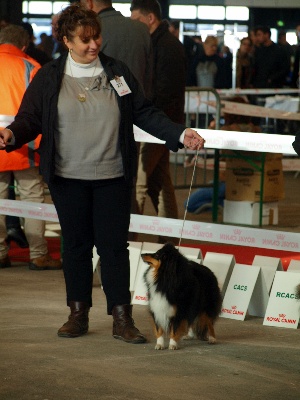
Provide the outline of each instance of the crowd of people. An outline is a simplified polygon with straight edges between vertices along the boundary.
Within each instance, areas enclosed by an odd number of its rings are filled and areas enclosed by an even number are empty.
[[[242,89],[251,88],[271,88],[296,87],[299,74],[299,58],[300,50],[299,43],[295,46],[290,45],[286,39],[286,32],[282,31],[278,32],[278,39],[276,43],[271,40],[271,29],[267,26],[257,26],[248,30],[250,34],[240,40],[240,45],[236,55],[235,86]],[[184,44],[186,53],[188,69],[187,80],[186,82],[187,86],[195,86],[202,87],[206,86],[220,89],[225,88],[231,88],[233,85],[232,79],[233,57],[232,51],[216,36],[208,35],[203,42],[199,36],[184,36]]]

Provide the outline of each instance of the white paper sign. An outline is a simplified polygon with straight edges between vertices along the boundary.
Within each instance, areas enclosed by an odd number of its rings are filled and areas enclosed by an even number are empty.
[[[243,320],[245,319],[248,308],[260,270],[260,267],[256,267],[243,264],[235,264],[223,301],[221,317],[239,320]]]
[[[280,258],[256,255],[253,261],[252,265],[261,267],[262,271],[263,278],[264,278],[268,293],[270,293],[270,292],[275,275],[276,271],[283,271],[283,267]]]
[[[211,252],[207,252],[202,263],[206,266],[214,273],[218,281],[221,292],[224,297],[229,281],[231,275],[235,264],[235,259],[234,255],[228,254]]]
[[[274,280],[263,324],[268,326],[272,326],[297,329],[300,315],[300,302],[296,295],[296,287],[300,282],[300,278],[298,273],[280,271],[276,273]]]

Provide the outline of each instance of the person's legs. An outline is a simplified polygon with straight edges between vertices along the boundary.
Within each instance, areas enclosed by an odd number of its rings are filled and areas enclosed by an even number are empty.
[[[125,181],[123,178],[106,181],[95,182],[94,187],[93,212],[94,222],[95,242],[100,259],[102,282],[107,301],[107,313],[113,315],[113,337],[131,343],[144,343],[146,339],[135,326],[132,317],[131,294],[129,289],[130,281],[130,269],[128,245],[127,241],[130,218],[130,213],[132,184]]]
[[[8,244],[12,241],[16,242],[17,245],[22,248],[28,248],[29,246],[28,242],[24,233],[21,227],[20,218],[16,216],[12,216],[8,215],[6,217],[6,222],[7,236],[6,240]],[[14,176],[12,172],[9,186],[8,191],[8,199],[11,200],[16,200],[15,190],[14,183]]]
[[[158,150],[160,157],[156,165],[148,179],[148,193],[159,217],[178,219],[178,210],[174,187],[172,182],[169,165],[169,150],[163,145],[158,145],[159,149]],[[158,240],[159,243],[174,242],[174,238],[166,236],[159,235]]]
[[[101,273],[103,287],[107,300],[107,311],[110,316],[114,306],[120,304],[129,304],[131,301],[131,295],[129,290],[130,276],[129,254],[127,238],[130,220],[131,193],[132,187],[122,178],[113,180],[103,181],[94,184],[94,194],[93,202],[94,206],[93,215],[93,223],[95,235],[95,244],[100,257]]]
[[[30,250],[30,259],[29,268],[35,270],[55,270],[61,268],[61,261],[52,259],[48,252],[47,242],[45,238],[45,221],[31,218],[25,218],[24,227]],[[38,167],[32,167],[25,170],[18,171],[14,171],[14,175],[17,182],[21,200],[28,202],[44,203],[44,183],[40,174],[39,175]]]
[[[88,303],[91,308],[92,304],[92,281],[93,277],[92,256],[92,251],[94,243],[92,224],[92,188],[89,181],[70,179],[55,177],[54,181],[49,183],[48,185],[59,219],[63,240],[63,268],[66,285],[67,304],[72,301],[83,302]]]
[[[176,199],[174,186],[172,182],[170,171],[169,162],[169,150],[164,146],[163,146],[160,153],[160,158],[156,166],[148,180],[149,193],[150,197],[154,199],[155,202],[155,194],[160,183],[161,188],[159,192],[157,208],[159,217],[172,218],[178,218],[178,212],[177,203]],[[154,193],[154,197],[150,194]]]
[[[7,229],[12,228],[21,228],[20,222],[20,218],[19,217],[7,215],[6,218],[6,225]],[[12,172],[11,175],[11,176],[8,189],[8,197],[6,197],[10,200],[16,200],[14,184],[14,176]]]
[[[42,178],[39,174],[37,166],[27,169],[14,172],[20,195],[20,200],[29,202],[44,203],[44,186]],[[47,243],[44,236],[45,232],[45,221],[36,219],[26,218],[24,222],[24,227],[30,250],[30,258],[33,259],[47,254]]]
[[[6,242],[7,230],[6,231],[5,215],[0,215],[0,268],[4,268],[12,266],[11,265],[8,256],[8,247]],[[10,180],[11,173],[12,172],[9,171],[5,172],[0,172],[0,199],[7,199],[8,193],[8,188]]]
[[[144,208],[146,197],[148,193],[148,180],[160,159],[161,155],[162,145],[157,144],[153,143],[141,143],[139,155],[138,168],[136,187],[136,196],[137,202],[139,209],[139,213],[142,214],[144,213]],[[156,196],[153,192],[151,196],[158,198],[158,192],[156,188]],[[155,208],[155,201],[154,206]]]
[[[63,264],[67,295],[67,302],[71,309],[69,320],[58,331],[58,336],[69,337],[75,337],[87,333],[88,327],[88,314],[89,308],[92,304],[92,283],[93,279],[92,256],[93,245],[95,244],[100,258],[102,282],[107,299],[107,308],[108,314],[114,314],[114,335],[118,335],[119,339],[134,343],[145,342],[144,338],[135,327],[131,315],[131,295],[129,289],[130,276],[129,259],[129,253],[127,247],[127,239],[130,217],[131,195],[131,187],[122,179],[94,181],[85,181],[57,178],[48,185],[60,220],[64,242],[64,253]]]
[[[131,197],[131,214],[140,214],[139,206],[138,206],[136,194],[136,177],[133,182],[133,187]],[[128,235],[128,241],[138,241],[138,233],[136,232],[130,232],[129,230]],[[136,142],[137,152],[137,154],[139,154],[140,144],[139,142]]]
[[[58,331],[58,336],[63,337],[76,337],[85,334],[88,330],[89,320],[88,316],[89,310],[92,305],[92,286],[93,280],[92,251],[94,243],[92,223],[93,225],[92,212],[92,187],[89,181],[78,180],[55,177],[54,181],[48,184],[52,199],[58,214],[62,233],[64,250],[63,259],[63,268],[66,287],[66,294],[67,304],[70,308],[71,312],[67,321]]]

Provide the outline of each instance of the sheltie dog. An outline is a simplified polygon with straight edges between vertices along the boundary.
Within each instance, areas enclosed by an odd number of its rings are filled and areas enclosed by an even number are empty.
[[[167,243],[155,253],[141,255],[144,262],[148,263],[149,267],[144,274],[144,280],[148,289],[149,307],[155,326],[155,332],[157,340],[155,349],[159,350],[164,349],[164,333],[168,334],[170,338],[169,345],[169,350],[175,350],[179,348],[178,342],[186,335],[186,339],[191,339],[195,338],[206,340],[211,344],[215,344],[216,340],[214,329],[214,323],[221,311],[222,299],[221,294],[216,277],[210,269],[186,258],[171,243]]]

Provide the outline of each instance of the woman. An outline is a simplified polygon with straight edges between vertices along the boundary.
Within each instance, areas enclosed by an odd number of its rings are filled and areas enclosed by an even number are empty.
[[[133,123],[166,142],[170,149],[176,151],[180,145],[179,140],[190,149],[203,148],[204,140],[193,130],[172,122],[144,98],[139,84],[124,64],[100,53],[101,31],[97,14],[74,3],[61,12],[58,22],[57,35],[69,49],[69,53],[45,65],[39,72],[26,92],[19,111],[13,123],[0,132],[0,147],[11,151],[34,139],[42,131],[42,138],[39,151],[41,157],[40,170],[49,188],[60,221],[64,243],[63,267],[67,294],[67,303],[71,311],[68,320],[58,331],[59,337],[78,337],[88,332],[88,311],[92,305],[92,249],[95,244],[101,260],[102,282],[107,301],[107,313],[113,316],[113,337],[132,343],[144,343],[146,339],[135,326],[132,317],[131,295],[129,289],[129,256],[127,240],[130,218],[130,204],[132,183],[137,167],[136,147],[133,134]]]
[[[252,78],[254,61],[253,58],[253,46],[250,37],[244,37],[240,43],[240,47],[237,52],[236,63],[236,87],[244,89],[251,88],[251,82]]]

